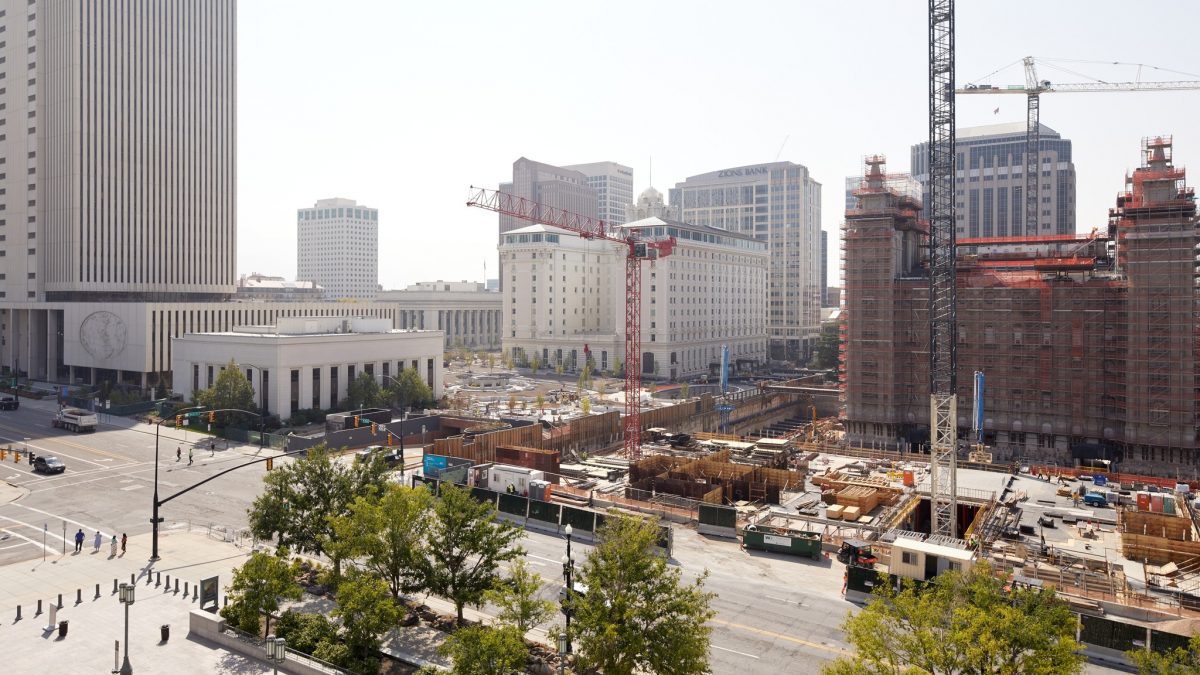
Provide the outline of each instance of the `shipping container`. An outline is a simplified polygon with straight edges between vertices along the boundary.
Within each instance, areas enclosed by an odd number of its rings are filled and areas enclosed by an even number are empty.
[[[1164,513],[1170,515],[1175,515],[1176,507],[1175,500],[1173,496],[1166,496],[1164,500]]]
[[[1150,494],[1145,492],[1138,492],[1136,495],[1137,510],[1142,511],[1149,511],[1151,505]]]
[[[1163,513],[1163,495],[1160,493],[1155,493],[1151,495],[1151,511],[1155,513]]]

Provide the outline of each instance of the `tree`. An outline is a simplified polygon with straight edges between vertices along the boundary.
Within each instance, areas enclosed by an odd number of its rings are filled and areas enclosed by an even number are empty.
[[[641,672],[682,674],[707,673],[710,629],[707,623],[716,613],[708,606],[714,594],[702,590],[707,570],[692,584],[682,584],[680,570],[672,567],[654,549],[658,535],[658,523],[613,512],[598,532],[599,544],[592,549],[580,570],[580,580],[588,591],[571,599],[574,619],[571,631],[579,646],[580,670],[597,669],[608,675],[630,675]]]
[[[354,662],[344,664],[359,672],[377,672],[379,666],[375,654],[378,650],[381,636],[397,624],[402,612],[389,595],[388,586],[383,580],[369,573],[353,570],[339,586],[336,595],[337,606],[331,613],[342,620],[343,638]]]
[[[854,673],[897,673],[915,669],[931,674],[984,673],[1002,675],[1068,673],[1081,673],[1083,658],[1075,653],[1080,645],[1074,640],[1076,621],[1067,604],[1056,597],[1054,590],[1019,588],[1005,593],[1003,581],[993,576],[987,563],[980,563],[971,573],[945,572],[922,590],[906,579],[898,593],[887,583],[877,584],[873,592],[877,598],[864,609],[848,617],[843,626],[847,639],[857,649],[857,655],[827,664],[822,672],[833,675],[848,675]]]
[[[540,412],[544,412],[545,400],[545,396],[541,393],[536,394],[535,402],[537,407]]]
[[[511,565],[509,577],[484,594],[485,600],[496,606],[500,611],[497,617],[502,623],[516,628],[520,636],[532,629],[543,623],[551,617],[556,609],[555,604],[538,596],[543,577],[529,569],[524,560],[518,560]]]
[[[1186,648],[1180,647],[1164,652],[1156,652],[1152,650],[1138,649],[1127,651],[1126,654],[1137,668],[1140,675],[1184,675],[1200,672],[1200,634],[1192,636]]]
[[[507,402],[507,406],[510,412],[514,410],[516,406],[517,402],[517,398],[516,398],[515,394],[510,394]]]
[[[534,355],[534,356],[530,358],[529,363],[530,368],[533,374],[536,375],[541,365],[541,362],[538,356]]]
[[[453,660],[453,666],[450,672],[454,675],[508,675],[524,672],[528,651],[522,635],[514,626],[495,627],[481,626],[471,626],[456,630],[438,649],[439,653]]]
[[[688,399],[690,392],[690,384],[687,382],[682,382],[680,389],[680,399]]]
[[[276,623],[275,634],[279,637],[286,639],[288,647],[306,654],[314,654],[322,643],[337,643],[337,626],[323,614],[288,610],[281,615]]]
[[[491,353],[486,353],[486,364],[490,371],[494,369],[495,361],[495,355]]]
[[[389,379],[386,392],[387,399],[391,405],[400,409],[405,409],[411,405],[425,406],[433,400],[433,396],[431,388],[420,376],[415,368],[405,368],[394,381]]]
[[[614,357],[613,363],[611,371],[614,377],[623,375],[623,363],[620,357]]]
[[[352,410],[379,406],[383,400],[383,394],[380,386],[373,375],[364,371],[358,374],[347,386],[346,400],[348,408]]]
[[[253,387],[238,364],[231,360],[217,375],[212,387],[196,392],[195,399],[196,404],[213,410],[234,409],[253,411],[257,409]],[[233,420],[243,416],[232,413],[218,413],[216,422],[218,426],[227,426]]]
[[[252,554],[240,568],[235,569],[231,583],[225,590],[230,597],[229,603],[222,611],[222,616],[238,625],[242,630],[259,635],[259,615],[266,614],[266,630],[269,634],[271,613],[278,610],[280,598],[298,600],[302,595],[301,588],[296,584],[294,572],[283,557],[259,551]]]
[[[306,457],[293,462],[284,463],[264,476],[265,489],[255,500],[248,511],[250,528],[256,537],[268,540],[278,537],[280,547],[293,547],[300,551],[322,554],[329,553],[333,561],[335,579],[340,578],[341,557],[338,547],[329,545],[335,535],[330,519],[349,514],[349,506],[360,496],[369,497],[381,491],[386,482],[387,467],[380,452],[368,459],[347,464],[335,461],[326,447],[320,444],[311,448]]]
[[[590,397],[584,396],[580,402],[580,406],[582,414],[586,416],[590,414],[591,408]]]
[[[332,525],[339,552],[345,558],[363,558],[364,567],[386,582],[394,601],[398,601],[401,593],[420,589],[419,563],[424,553],[425,536],[429,528],[432,497],[427,489],[388,484],[378,498],[360,496],[350,505],[348,514],[333,518]]]
[[[475,501],[467,490],[443,484],[439,500],[435,503],[432,526],[428,538],[437,544],[428,547],[422,563],[423,586],[431,592],[451,600],[455,605],[458,624],[463,623],[463,607],[467,605],[477,606],[482,603],[485,592],[493,588],[498,580],[498,564],[515,558],[523,551],[513,544],[523,535],[520,530],[505,522],[495,519],[495,508],[491,503]]]

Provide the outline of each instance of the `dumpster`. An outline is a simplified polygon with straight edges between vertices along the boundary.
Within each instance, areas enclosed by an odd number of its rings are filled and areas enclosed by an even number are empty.
[[[753,525],[749,525],[743,532],[743,544],[746,548],[809,557],[817,561],[821,556],[821,534],[814,532],[810,532],[760,529]]]

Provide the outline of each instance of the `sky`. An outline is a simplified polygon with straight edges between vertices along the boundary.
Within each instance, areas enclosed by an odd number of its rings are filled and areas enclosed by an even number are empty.
[[[512,162],[522,156],[556,165],[612,160],[633,167],[635,196],[652,182],[663,193],[689,176],[730,167],[783,160],[804,164],[823,187],[822,227],[830,232],[829,283],[837,286],[845,176],[861,174],[864,155],[886,154],[889,172],[908,172],[910,145],[927,139],[927,3],[910,0],[685,2],[616,0],[586,3],[526,0],[441,2],[244,0],[238,3],[238,270],[295,278],[297,209],[336,195],[379,209],[380,284],[387,290],[429,280],[481,280],[496,276],[497,215],[465,206],[471,184],[493,188],[510,177]],[[956,3],[957,83],[1022,84],[1021,56],[1077,61],[1065,66],[1087,78],[1043,67],[1042,78],[1060,82],[1134,80],[1138,69],[1111,63],[1143,63],[1167,70],[1142,69],[1142,80],[1200,80],[1200,49],[1188,32],[1200,23],[1200,3],[1192,1],[1017,0]],[[1142,137],[1173,133],[1177,165],[1200,164],[1200,91],[1125,93],[1057,93],[1042,95],[1040,121],[1072,141],[1077,177],[1077,230],[1102,227],[1127,172],[1138,165]],[[1025,101],[1022,96],[959,96],[958,127],[1025,120]]]

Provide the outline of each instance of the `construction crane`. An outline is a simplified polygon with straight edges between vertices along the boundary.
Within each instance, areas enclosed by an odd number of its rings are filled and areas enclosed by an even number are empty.
[[[965,88],[956,90],[956,94],[1014,94],[1025,95],[1027,99],[1027,125],[1024,176],[1025,174],[1026,235],[1038,235],[1040,164],[1040,95],[1045,93],[1066,92],[1113,92],[1189,90],[1200,89],[1200,80],[1164,81],[1103,82],[1054,84],[1047,80],[1040,79],[1036,69],[1035,57],[1027,56],[1022,59],[1026,83],[1022,85],[1013,85],[1002,88],[994,86],[968,83]]]
[[[614,228],[606,225],[603,221],[545,205],[506,193],[472,186],[467,206],[476,207],[536,223],[548,225],[572,232],[584,239],[609,241],[626,246],[625,364],[624,383],[625,414],[623,418],[623,444],[625,456],[632,461],[640,458],[641,442],[640,408],[642,385],[641,318],[641,262],[669,256],[677,242],[674,237],[653,238],[641,236],[639,230]]]
[[[929,45],[929,132],[928,155],[929,179],[929,297],[930,357],[931,455],[930,470],[931,534],[957,537],[957,493],[956,286],[955,174],[955,95],[954,0],[928,0]]]

